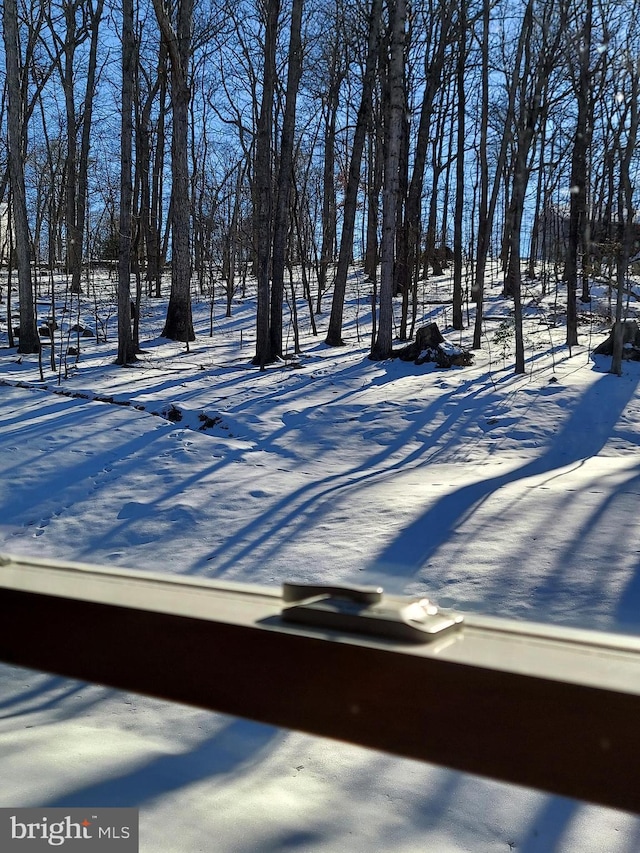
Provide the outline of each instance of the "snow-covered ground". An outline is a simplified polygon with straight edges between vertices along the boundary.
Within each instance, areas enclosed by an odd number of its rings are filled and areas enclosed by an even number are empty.
[[[370,318],[368,285],[357,275],[350,280],[343,349],[323,345],[327,314],[318,317],[319,335],[313,338],[304,302],[299,303],[303,355],[260,371],[251,365],[255,303],[251,297],[235,300],[233,318],[224,318],[222,300],[215,307],[212,337],[208,298],[194,300],[197,340],[189,347],[159,338],[166,302],[144,298],[141,318],[143,350],[135,367],[115,367],[115,341],[81,340],[81,359],[54,373],[44,352],[42,381],[36,359],[7,348],[6,324],[1,326],[0,375],[0,551],[272,585],[289,578],[381,584],[390,592],[426,593],[441,605],[514,617],[637,632],[640,622],[640,392],[640,364],[626,362],[622,378],[608,374],[609,358],[589,356],[603,336],[606,293],[585,312],[577,349],[566,351],[561,319],[554,326],[554,295],[539,299],[539,286],[529,285],[525,325],[527,373],[513,376],[509,309],[497,286],[489,291],[487,333],[472,367],[447,370],[402,361],[368,361]],[[640,821],[635,817],[265,726],[6,666],[0,668],[0,806],[139,806],[142,852],[365,851],[622,853],[640,850]],[[429,302],[448,288],[441,278],[426,285],[418,322],[436,320],[450,343],[469,345],[471,333],[446,330],[451,307]],[[95,328],[92,298],[80,305],[80,320]],[[98,309],[104,321],[110,311],[102,295]],[[56,338],[58,363],[67,339]]]

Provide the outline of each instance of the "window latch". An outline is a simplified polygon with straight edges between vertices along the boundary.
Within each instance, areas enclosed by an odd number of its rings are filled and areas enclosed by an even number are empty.
[[[443,611],[428,599],[402,599],[385,596],[382,587],[321,585],[285,582],[282,591],[283,607],[281,613],[283,621],[321,628],[372,635],[380,638],[421,643],[425,643],[440,637],[444,632],[459,629],[463,621],[463,615],[454,612]]]

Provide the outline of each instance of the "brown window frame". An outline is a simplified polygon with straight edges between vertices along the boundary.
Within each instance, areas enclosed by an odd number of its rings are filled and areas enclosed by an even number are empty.
[[[607,806],[640,813],[640,638],[466,614],[461,626],[426,643],[411,643],[317,626],[295,625],[282,620],[283,598],[277,589],[4,555],[0,557],[0,661],[273,724]],[[387,600],[400,606],[404,599],[391,597]]]

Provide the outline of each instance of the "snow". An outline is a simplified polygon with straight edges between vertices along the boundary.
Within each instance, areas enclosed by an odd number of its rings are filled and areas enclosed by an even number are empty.
[[[573,352],[563,347],[564,328],[549,321],[558,307],[531,283],[525,308],[526,375],[513,376],[508,330],[490,321],[472,367],[443,370],[431,365],[368,360],[370,303],[366,282],[356,275],[349,282],[344,348],[330,349],[323,344],[327,315],[318,316],[319,336],[312,338],[305,304],[299,303],[303,354],[259,371],[252,367],[254,299],[237,299],[229,320],[217,305],[213,336],[209,336],[209,301],[195,297],[196,340],[189,348],[157,337],[167,302],[145,298],[141,313],[143,352],[134,367],[115,367],[115,341],[82,340],[82,358],[65,375],[52,372],[45,352],[41,381],[36,358],[6,347],[0,351],[0,551],[276,586],[286,579],[381,584],[388,592],[427,595],[442,607],[604,629],[637,631],[640,620],[640,526],[636,523],[640,488],[640,364],[625,362],[622,378],[608,374],[609,358],[589,356],[605,331],[606,289],[599,288]],[[633,816],[312,737],[8,666],[0,667],[0,807],[65,805],[140,807],[141,851],[155,853],[282,851],[371,851],[620,853],[640,849],[640,821]],[[447,330],[446,308],[425,301],[420,320],[437,322],[451,346],[470,346],[471,330]],[[486,314],[508,320],[509,306],[493,288]],[[92,298],[68,313],[92,325]],[[448,285],[441,279],[428,283],[441,293]]]

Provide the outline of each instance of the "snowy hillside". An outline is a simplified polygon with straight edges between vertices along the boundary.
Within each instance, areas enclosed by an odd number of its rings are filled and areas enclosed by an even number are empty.
[[[111,317],[107,343],[82,338],[80,359],[66,355],[68,321],[55,339],[56,372],[44,351],[41,380],[37,358],[8,349],[4,324],[0,354],[0,551],[205,577],[278,585],[287,578],[381,584],[389,592],[427,594],[441,605],[513,617],[636,632],[640,624],[640,529],[636,523],[640,496],[640,364],[625,361],[623,377],[609,375],[609,358],[590,354],[607,332],[608,292],[600,286],[581,316],[579,348],[565,349],[560,300],[529,282],[525,310],[526,375],[513,376],[510,307],[495,286],[488,295],[485,341],[471,367],[443,370],[432,365],[370,360],[370,300],[368,283],[355,274],[349,281],[345,348],[325,347],[326,314],[317,318],[319,334],[313,338],[305,304],[299,306],[302,353],[261,372],[252,365],[255,303],[249,294],[226,319],[222,302],[214,307],[213,332],[208,298],[193,303],[197,340],[189,348],[158,337],[167,302],[144,298],[141,315],[143,353],[130,369],[114,366],[116,325],[105,282],[97,319]],[[317,739],[5,666],[0,671],[0,806],[123,805],[140,807],[143,852],[364,851],[620,853],[640,849],[640,821],[629,816]],[[450,343],[470,347],[471,329],[454,333],[449,327],[448,278],[425,284],[418,324],[435,321]],[[66,314],[96,330],[95,303],[86,296]],[[215,650],[203,649],[203,672]]]

